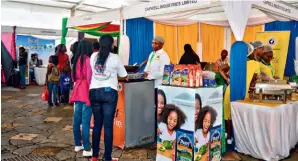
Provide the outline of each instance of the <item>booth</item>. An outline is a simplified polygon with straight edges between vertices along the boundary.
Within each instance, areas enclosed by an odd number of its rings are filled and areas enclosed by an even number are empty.
[[[30,76],[30,72],[34,71],[35,80],[38,85],[45,85],[46,74],[47,70],[48,58],[55,53],[55,47],[57,39],[61,38],[61,30],[35,28],[21,27],[1,26],[2,31],[1,36],[3,45],[7,50],[10,55],[12,60],[17,62],[18,60],[19,50],[18,52],[19,47],[24,47],[28,54],[27,65],[26,74],[25,72],[26,80],[26,85],[30,84]],[[8,79],[12,75],[12,71],[14,74],[14,70],[18,71],[18,66],[15,66],[11,60],[7,59],[6,58],[5,67],[6,69],[7,63],[12,69],[10,70],[4,69],[4,71],[8,71]],[[39,66],[30,69],[29,62],[32,54],[38,54]],[[65,36],[65,40],[67,35],[67,41],[68,43],[76,39],[77,32],[71,31]]]
[[[67,25],[69,28],[77,26],[100,23],[103,22],[120,21],[120,40],[126,41],[128,36],[128,42],[120,43],[120,49],[122,44],[126,44],[125,48],[125,52],[119,51],[119,55],[125,60],[124,64],[134,64],[130,57],[148,57],[151,51],[150,46],[155,31],[153,26],[151,31],[140,24],[145,24],[143,20],[137,19],[143,17],[152,21],[169,25],[180,26],[190,25],[198,23],[202,23],[221,26],[230,26],[236,41],[232,46],[230,53],[231,92],[232,112],[232,118],[234,119],[235,110],[239,100],[243,100],[245,96],[246,76],[246,68],[247,46],[243,41],[246,25],[250,26],[281,20],[286,21],[293,20],[298,21],[298,9],[277,1],[185,1],[177,1],[147,3],[99,12],[95,14],[68,18]],[[157,150],[160,155],[156,156],[158,161],[171,160],[201,160],[202,157],[205,160],[213,159],[213,156],[218,156],[218,149],[222,149],[222,153],[226,152],[225,145],[218,141],[219,138],[225,138],[224,132],[226,128],[220,123],[214,124],[216,129],[210,131],[211,135],[217,133],[213,140],[207,140],[209,146],[205,146],[201,149],[194,146],[195,138],[195,122],[193,118],[195,115],[194,103],[196,93],[202,93],[201,97],[208,93],[217,93],[223,95],[222,87],[214,88],[208,88],[188,89],[180,87],[160,86],[159,89],[164,90],[166,97],[170,98],[170,103],[181,106],[188,119],[181,127],[176,129],[176,134],[172,142],[159,140],[157,144],[158,148]],[[238,146],[246,143],[246,138],[240,138],[238,133],[236,132],[235,142],[237,151],[254,156],[260,159],[268,159],[267,155],[260,153],[257,155]],[[239,132],[244,131],[243,122],[233,122],[235,129]],[[271,125],[273,129],[277,129],[282,126],[273,123],[269,120],[265,120],[264,125]],[[203,98],[203,105],[213,105],[207,100],[210,98]],[[275,143],[272,145],[264,144],[261,149],[271,149],[267,147],[278,145]],[[254,134],[254,138],[260,135],[270,135],[260,131]],[[177,49],[174,50],[177,52],[169,53],[177,57],[174,63],[177,63],[178,57]],[[293,124],[282,127],[285,131],[289,131]],[[201,54],[202,44],[198,41],[199,54]],[[222,120],[222,112],[218,112],[217,119]],[[134,28],[131,26],[138,26],[133,32],[129,33],[130,28]],[[285,157],[289,154],[283,153],[277,160]],[[293,116],[298,114],[298,110],[292,110]],[[247,108],[248,111],[254,112],[255,108]],[[178,43],[179,37],[172,36]],[[173,44],[171,48],[177,48],[177,44]],[[220,160],[221,156],[214,158],[214,160]],[[296,100],[292,105],[298,105]],[[238,111],[244,115],[244,110]],[[249,123],[251,129],[255,126]],[[293,147],[291,144],[286,151]],[[292,132],[293,138],[297,137]],[[172,145],[177,145],[175,150]],[[179,30],[173,30],[174,34]],[[137,36],[131,33],[139,33]],[[279,138],[275,136],[269,139]],[[135,24],[131,23],[128,21],[134,21]],[[214,147],[212,141],[216,142]],[[147,42],[147,45],[140,42]],[[128,47],[130,52],[126,52]],[[297,121],[293,119],[289,122]],[[197,156],[195,152],[200,152]],[[150,35],[146,37],[145,33]],[[271,107],[269,110],[275,110]],[[297,143],[297,140],[291,140]],[[195,32],[200,33],[200,30]],[[135,41],[137,43],[132,45]],[[139,53],[145,53],[146,55]]]

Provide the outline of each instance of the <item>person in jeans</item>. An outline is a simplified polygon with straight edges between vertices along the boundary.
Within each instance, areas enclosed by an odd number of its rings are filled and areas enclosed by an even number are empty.
[[[20,80],[20,87],[21,89],[25,89],[26,82],[25,78],[25,74],[27,66],[28,53],[26,51],[24,47],[20,47],[19,50],[19,64]]]
[[[104,131],[105,157],[105,161],[114,161],[119,159],[112,159],[111,155],[113,146],[113,130],[114,116],[117,104],[118,98],[118,76],[121,78],[127,78],[127,73],[118,55],[112,53],[114,39],[109,35],[105,35],[100,37],[99,43],[101,48],[99,53],[95,54],[92,54],[90,61],[92,72],[92,78],[90,86],[89,96],[93,113],[94,119],[94,124],[92,142],[93,155],[92,156],[92,161],[97,161],[99,156],[100,144],[100,137],[103,124],[104,126]]]
[[[82,40],[79,44],[77,51],[74,58],[74,63],[72,73],[72,78],[75,83],[72,94],[70,99],[70,103],[75,103],[75,107],[73,121],[73,130],[75,145],[75,152],[82,150],[84,150],[82,155],[88,157],[92,156],[92,152],[90,143],[89,139],[90,131],[90,123],[92,114],[92,110],[90,106],[89,95],[89,87],[91,80],[91,75],[90,56],[93,52],[93,48],[92,43],[86,40]],[[81,133],[80,126],[82,123],[82,135]],[[81,145],[83,140],[83,146]]]
[[[53,106],[53,105],[52,98],[56,106],[60,106],[59,105],[57,101],[57,93],[58,85],[60,78],[60,73],[57,67],[58,61],[57,56],[52,55],[49,59],[49,64],[47,69],[46,82],[48,89],[49,95],[48,104],[50,107]]]

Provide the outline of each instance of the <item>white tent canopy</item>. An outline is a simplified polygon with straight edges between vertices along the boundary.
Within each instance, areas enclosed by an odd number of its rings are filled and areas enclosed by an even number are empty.
[[[189,1],[195,3],[183,4],[186,1],[176,0],[174,1],[164,1],[157,3],[146,3],[115,9],[82,16],[70,17],[68,21],[68,27],[80,26],[83,25],[93,24],[101,22],[116,21],[120,21],[120,13],[122,10],[123,19],[130,19],[134,18],[145,17],[151,19],[155,21],[166,22],[171,22],[172,24],[179,25],[179,21],[183,21],[182,25],[189,23],[202,22],[224,26],[229,26],[228,22],[227,24],[228,19],[221,2],[219,1],[204,0],[202,1]],[[298,11],[297,7],[278,1],[266,1],[256,0],[251,2],[253,2],[251,14],[248,21],[248,25],[264,24],[264,23],[276,20],[298,20]],[[234,3],[238,3],[242,1],[232,1]],[[241,13],[237,14],[241,16]]]
[[[148,18],[152,20],[173,25],[186,25],[199,22],[224,26],[231,26],[233,32],[237,40],[241,40],[243,39],[246,24],[251,25],[264,24],[264,23],[276,20],[298,20],[298,9],[294,6],[278,1],[266,1],[261,0],[249,1],[241,1],[233,0],[227,1],[223,0],[219,1],[204,0],[200,1],[192,0],[187,1],[175,0],[171,1],[165,1],[150,3],[144,3],[137,5],[124,7],[116,9],[101,12],[94,14],[69,18],[67,27],[71,27],[92,24],[102,22],[115,21],[123,19],[130,19],[142,17]]]
[[[32,28],[48,29],[52,29],[61,30],[62,24],[62,18],[71,16],[72,10],[75,16],[77,16],[95,13],[102,11],[107,10],[114,8],[118,8],[122,6],[133,5],[133,4],[144,3],[140,0],[78,0],[1,0],[1,25],[8,26],[14,26]]]
[[[35,28],[60,30],[62,25],[62,17],[71,17],[71,11],[75,11],[75,17],[69,19],[69,27],[77,26],[87,24],[91,24],[109,21],[120,21],[120,7],[123,7],[123,18],[126,19],[141,17],[150,18],[152,15],[156,22],[160,19],[165,23],[174,23],[171,21],[177,21],[178,17],[169,19],[168,15],[174,15],[183,12],[185,18],[187,19],[182,21],[189,24],[192,19],[194,22],[199,21],[217,25],[229,26],[227,22],[227,17],[219,0],[194,0],[188,1],[193,3],[186,4],[184,0],[101,0],[33,0],[1,0],[1,25]],[[253,7],[252,14],[248,21],[248,25],[253,25],[268,22],[271,17],[271,21],[277,19],[276,15],[266,13],[264,9],[259,10],[260,5],[258,6],[254,5]],[[284,6],[292,8],[298,5],[298,0],[288,0],[274,1],[270,3],[272,0],[267,1],[267,9],[275,12],[274,7],[269,7],[279,3],[276,7],[282,10],[286,10]],[[167,15],[167,21],[161,19],[162,15]],[[294,15],[298,13],[291,8],[291,14]],[[281,16],[286,18],[286,16]]]

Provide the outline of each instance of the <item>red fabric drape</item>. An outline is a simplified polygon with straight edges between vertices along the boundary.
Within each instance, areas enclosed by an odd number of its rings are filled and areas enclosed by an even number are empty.
[[[13,26],[13,31],[11,43],[11,48],[10,53],[12,57],[13,60],[16,60],[16,26]]]

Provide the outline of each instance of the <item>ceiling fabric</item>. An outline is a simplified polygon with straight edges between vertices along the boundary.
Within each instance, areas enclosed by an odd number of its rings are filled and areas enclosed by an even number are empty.
[[[171,1],[164,1],[157,3],[146,3],[138,5],[123,7],[122,10],[123,19],[128,19],[144,17],[156,22],[167,25],[179,26],[190,25],[199,22],[226,27],[231,26],[230,17],[233,16],[237,17],[241,20],[243,17],[239,18],[243,14],[243,8],[235,11],[228,15],[224,9],[224,3],[234,3],[234,5],[244,4],[242,7],[248,6],[248,2],[250,7],[253,2],[251,9],[245,9],[252,11],[247,11],[246,16],[248,16],[248,20],[243,22],[250,26],[263,24],[277,20],[283,20],[281,21],[289,20],[289,18],[298,20],[298,11],[295,7],[288,6],[276,1],[268,3],[265,1],[260,0],[250,1],[224,1],[226,0],[218,1],[190,1],[194,3],[184,4],[185,1],[175,0]],[[69,22],[68,27],[78,26],[79,25],[106,22],[120,20],[120,9],[114,9],[90,15],[77,17],[69,18]],[[272,6],[278,6],[279,8],[272,8]]]

